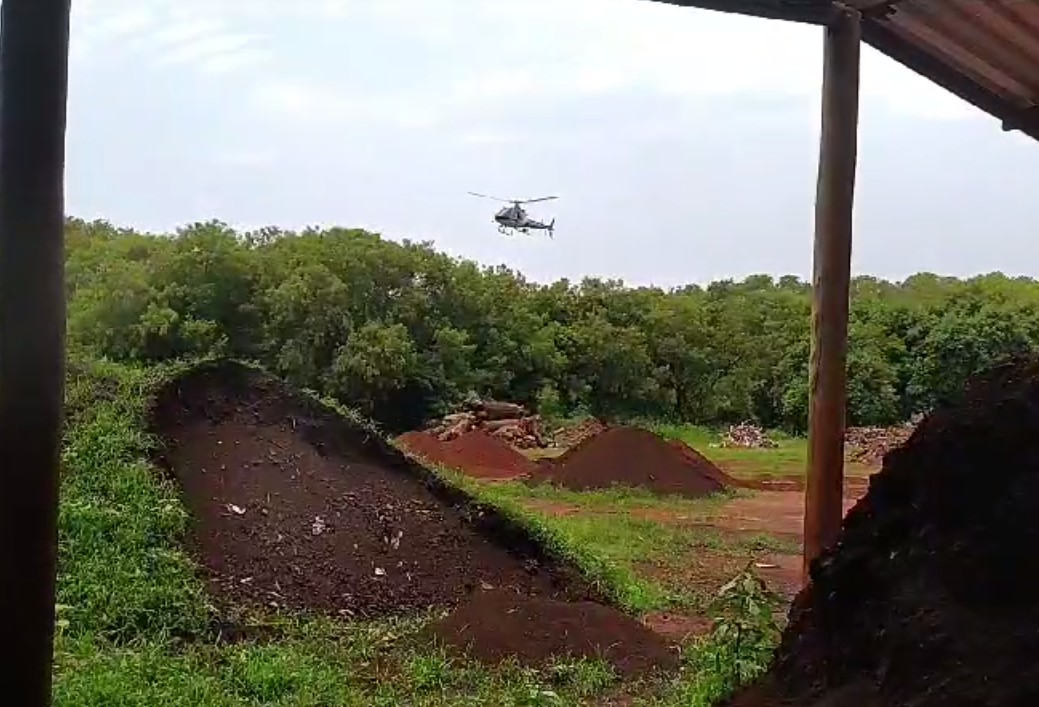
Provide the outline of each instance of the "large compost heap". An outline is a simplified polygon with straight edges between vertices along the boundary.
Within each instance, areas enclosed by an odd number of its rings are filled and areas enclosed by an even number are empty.
[[[537,601],[552,609],[548,613],[527,612],[522,626],[512,616],[499,632],[471,637],[476,658],[497,655],[517,643],[515,632],[531,635],[551,633],[553,622],[564,621],[578,629],[540,651],[546,660],[554,652],[578,655],[598,654],[600,636],[612,633],[622,646],[630,642],[648,655],[669,654],[663,639],[647,636],[639,623],[600,603],[598,594],[574,569],[549,557],[525,528],[447,485],[367,428],[254,369],[226,361],[200,366],[166,386],[157,396],[152,425],[163,442],[158,461],[179,483],[194,520],[189,543],[217,605],[224,610],[283,610],[317,612],[344,617],[369,617],[411,613],[475,602],[489,606]]]
[[[771,671],[761,683],[733,699],[733,707],[772,705],[906,707],[1007,707],[1039,704],[1039,560],[1035,554],[1039,535],[1039,368],[1019,365],[987,375],[970,386],[961,405],[930,414],[902,447],[889,453],[864,498],[847,514],[838,545],[812,566],[810,586],[796,599]]]
[[[547,481],[572,490],[585,490],[609,488],[614,486],[641,487],[658,494],[674,494],[697,498],[720,492],[730,485],[731,480],[725,473],[696,451],[680,443],[668,442],[648,430],[631,427],[610,427],[587,439],[555,460],[541,465],[533,478],[537,481]]]

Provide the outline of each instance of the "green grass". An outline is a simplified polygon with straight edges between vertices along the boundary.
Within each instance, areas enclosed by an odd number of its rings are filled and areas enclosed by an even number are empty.
[[[721,434],[702,427],[687,425],[663,424],[648,424],[650,428],[665,438],[681,440],[730,472],[747,477],[795,477],[804,475],[807,462],[807,440],[773,432],[768,433],[777,443],[779,447],[760,449],[728,448],[720,446]]]
[[[58,600],[64,632],[71,637],[90,636],[122,642],[198,633],[205,627],[208,616],[203,590],[195,578],[192,562],[178,547],[189,518],[172,484],[162,479],[145,460],[153,441],[142,431],[147,392],[162,379],[162,373],[97,364],[86,376],[74,378],[68,387],[71,407],[79,411],[67,432],[63,454],[62,499],[59,515],[59,566]],[[84,404],[94,389],[109,393],[97,405]]]
[[[749,558],[762,553],[796,554],[800,550],[794,543],[765,534],[733,534],[703,526],[733,494],[721,494],[701,499],[689,499],[677,496],[656,496],[639,489],[615,489],[585,492],[575,492],[545,484],[529,487],[517,481],[475,488],[474,492],[497,507],[520,507],[528,524],[542,528],[541,534],[553,536],[565,548],[578,548],[597,559],[597,565],[585,571],[594,575],[597,567],[605,566],[611,568],[602,581],[615,589],[614,601],[634,613],[662,610],[703,611],[715,586],[691,587],[676,579],[682,570],[699,561],[706,551],[713,557]],[[655,578],[647,577],[640,569],[649,566],[659,568]]]
[[[340,623],[317,617],[283,616],[258,617],[274,628],[276,638],[235,644],[217,643],[211,626],[218,617],[181,543],[189,520],[175,487],[146,461],[155,441],[145,434],[147,408],[154,389],[186,367],[144,369],[77,360],[71,367],[60,517],[59,629],[55,652],[55,704],[60,706],[171,707],[413,705],[590,705],[617,691],[639,698],[635,704],[705,706],[724,692],[711,642],[689,647],[682,676],[653,685],[620,685],[607,667],[594,661],[564,662],[541,672],[513,666],[491,668],[449,657],[421,637],[428,618],[370,623]],[[620,605],[632,612],[689,600],[634,571],[638,560],[661,549],[677,558],[695,544],[716,542],[706,536],[690,537],[664,525],[617,515],[558,520],[523,507],[523,489],[507,485],[480,487],[479,496],[525,524],[556,554],[573,562]],[[635,508],[647,500],[627,491],[587,495],[583,502],[595,508]],[[548,490],[534,489],[528,496],[547,498]],[[678,501],[662,500],[661,509]]]
[[[434,648],[411,645],[420,626],[377,624],[317,633],[303,625],[292,635],[275,642],[217,646],[201,644],[177,647],[156,642],[117,646],[82,639],[60,641],[57,657],[58,675],[54,699],[58,705],[157,705],[183,707],[224,707],[254,705],[303,706],[434,705],[527,705],[574,704],[611,686],[615,679],[609,668],[597,662],[562,662],[540,673],[508,665],[493,670],[453,659]]]
[[[737,493],[725,493],[697,499],[691,499],[678,495],[659,495],[641,488],[621,487],[583,491],[573,491],[547,483],[530,485],[519,482],[506,482],[487,486],[477,485],[488,490],[481,492],[496,500],[507,499],[511,501],[543,501],[573,506],[590,510],[623,510],[653,508],[666,511],[702,513],[715,509],[733,497]]]
[[[604,551],[603,543],[587,542],[587,533],[575,532],[573,524],[546,516],[526,506],[522,501],[523,485],[516,483],[486,485],[448,469],[439,468],[438,473],[454,485],[463,489],[479,501],[496,508],[506,516],[524,525],[538,541],[556,557],[577,567],[604,594],[620,607],[634,614],[650,610],[659,606],[665,601],[657,587],[634,574],[631,568],[619,558]]]
[[[792,437],[780,431],[769,431],[769,436],[779,445],[775,448],[762,449],[728,448],[720,446],[721,433],[697,426],[647,422],[644,426],[669,439],[678,439],[695,448],[705,456],[735,476],[748,479],[761,478],[802,478],[806,472],[808,451],[806,438]],[[849,462],[845,466],[845,475],[865,477],[877,470],[861,463]]]

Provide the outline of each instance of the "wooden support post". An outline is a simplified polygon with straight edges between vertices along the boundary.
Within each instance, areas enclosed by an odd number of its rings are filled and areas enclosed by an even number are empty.
[[[64,167],[70,0],[3,0],[0,10],[0,485],[0,613],[4,618],[4,640],[12,650],[0,666],[4,703],[21,707],[45,707],[50,704],[55,604],[56,529],[60,446],[64,382],[65,293],[64,288]]]
[[[807,582],[810,563],[835,542],[839,534],[843,515],[843,469],[846,394],[846,371],[853,205],[857,152],[861,25],[858,12],[846,11],[840,13],[825,30],[822,121],[817,190],[813,275],[812,335],[810,366],[809,437],[804,528],[804,575]]]

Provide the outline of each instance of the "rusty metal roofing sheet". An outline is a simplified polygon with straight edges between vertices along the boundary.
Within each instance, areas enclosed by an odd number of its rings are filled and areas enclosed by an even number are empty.
[[[1003,121],[1007,129],[1020,129],[1039,140],[1039,0],[853,0],[847,3],[864,13],[863,36],[867,42]]]
[[[842,0],[662,0],[670,3],[759,16],[823,24],[832,13],[849,7],[863,14],[863,41],[1002,120],[1006,129],[1019,129],[1039,140],[1039,0]]]

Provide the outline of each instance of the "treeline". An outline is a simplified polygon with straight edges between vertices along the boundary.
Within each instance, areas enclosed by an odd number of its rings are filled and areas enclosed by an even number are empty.
[[[802,430],[807,416],[810,307],[808,284],[796,278],[759,276],[667,291],[595,279],[538,286],[505,267],[485,268],[438,253],[428,244],[390,242],[360,230],[329,229],[290,233],[272,229],[240,234],[218,222],[191,225],[172,235],[156,236],[73,219],[68,222],[67,257],[70,347],[87,354],[121,360],[156,361],[215,352],[259,361],[299,385],[313,388],[363,410],[391,429],[405,429],[445,410],[471,392],[527,403],[550,415],[592,414],[607,417],[646,417],[714,424],[753,419],[764,425]],[[849,423],[894,424],[962,389],[968,375],[1007,356],[1030,352],[1039,347],[1039,281],[993,274],[965,281],[922,273],[897,284],[860,276],[853,285],[849,362]]]

